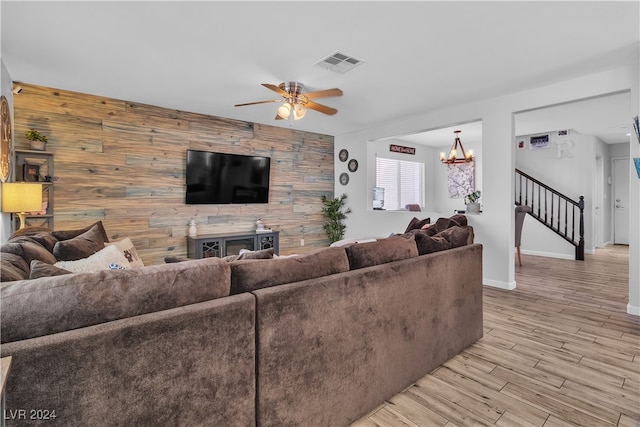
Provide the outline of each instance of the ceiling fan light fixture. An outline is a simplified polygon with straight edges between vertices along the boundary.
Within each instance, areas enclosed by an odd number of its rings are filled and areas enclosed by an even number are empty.
[[[278,115],[284,119],[288,119],[290,115],[291,111],[291,106],[288,102],[284,102],[278,109]]]
[[[294,107],[294,120],[299,120],[305,117],[307,110],[307,108],[303,105],[299,104],[295,104]]]

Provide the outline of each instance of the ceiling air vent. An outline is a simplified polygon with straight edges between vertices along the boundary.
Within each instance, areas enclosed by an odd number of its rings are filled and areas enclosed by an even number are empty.
[[[315,65],[336,73],[341,74],[351,70],[361,64],[365,62],[345,54],[338,51],[336,52],[327,57],[320,60],[313,65]]]

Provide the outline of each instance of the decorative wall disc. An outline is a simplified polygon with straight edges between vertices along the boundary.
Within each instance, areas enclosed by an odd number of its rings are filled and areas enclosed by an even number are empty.
[[[358,167],[358,161],[354,159],[353,159],[349,161],[348,166],[349,171],[353,172],[357,171]]]
[[[347,173],[342,173],[339,178],[341,185],[347,185],[349,181],[349,177]]]
[[[348,158],[349,155],[347,150],[345,149],[341,149],[339,153],[339,159],[341,162],[345,162]]]

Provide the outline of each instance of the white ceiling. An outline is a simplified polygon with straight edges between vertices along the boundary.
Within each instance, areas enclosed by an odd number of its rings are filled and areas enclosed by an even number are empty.
[[[234,107],[237,103],[274,99],[278,96],[259,84],[298,80],[310,91],[339,87],[344,96],[316,100],[339,110],[334,117],[310,111],[305,118],[292,124],[297,129],[339,136],[409,115],[549,84],[615,67],[639,63],[640,9],[638,1],[496,1],[431,1],[279,2],[213,1],[177,2],[0,1],[2,58],[13,80],[176,109],[278,126],[291,126],[288,122],[274,120],[277,104]],[[628,130],[616,126],[629,122],[629,96],[624,94],[517,115],[516,133],[523,134],[570,128],[582,133],[596,134],[608,143],[628,141]],[[334,73],[313,64],[338,50],[366,62],[343,75]],[[452,141],[452,129],[447,129],[446,143]]]

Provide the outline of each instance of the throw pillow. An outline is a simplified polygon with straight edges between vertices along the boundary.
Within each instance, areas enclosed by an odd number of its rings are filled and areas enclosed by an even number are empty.
[[[189,258],[180,256],[172,255],[168,255],[170,256],[165,256],[164,261],[166,263],[174,263],[187,261],[193,259]]]
[[[71,274],[71,272],[67,270],[59,268],[53,265],[47,264],[41,261],[33,260],[31,263],[30,268],[29,279],[34,279],[42,277],[47,277],[67,274]]]
[[[12,253],[4,252],[0,252],[0,281],[4,282],[28,279],[29,275],[29,266],[21,256]]]
[[[425,218],[421,220],[415,217],[413,217],[411,221],[409,223],[405,231],[404,232],[406,233],[412,230],[417,229],[421,229],[424,225],[429,224],[430,224],[430,217],[426,218]]]
[[[445,239],[450,243],[452,248],[460,247],[466,245],[473,244],[474,240],[474,234],[473,227],[469,226],[452,226],[447,229],[440,232],[433,237],[441,237]]]
[[[436,235],[432,236],[428,234],[423,230],[412,230],[410,233],[414,234],[419,255],[423,255],[427,254],[452,248],[451,243],[442,236]]]
[[[72,261],[60,261],[53,264],[57,267],[73,272],[94,272],[109,269],[109,264],[117,264],[124,267],[130,267],[127,259],[117,247],[113,246],[108,246],[86,258]]]
[[[272,259],[274,254],[274,248],[269,248],[267,249],[259,250],[257,251],[241,250],[238,256],[235,260],[258,259]]]
[[[109,240],[105,229],[101,221],[98,221],[84,228],[80,229],[73,230],[53,231],[50,233],[58,240],[67,240],[78,236],[95,227],[97,227],[102,235],[104,243],[109,241]]]
[[[127,237],[119,241],[112,243],[105,243],[105,246],[109,245],[113,245],[117,247],[123,254],[129,262],[130,266],[135,268],[140,267],[144,267],[144,263],[138,254],[135,247],[129,237]]]
[[[55,263],[56,261],[55,257],[44,247],[29,237],[24,236],[13,239],[0,247],[0,252],[11,253],[22,257],[27,264],[30,265],[31,261],[35,259],[51,264]]]
[[[85,232],[77,236],[67,240],[63,240],[56,243],[53,249],[53,254],[58,261],[72,261],[86,258],[104,248],[104,238],[100,229],[96,224],[94,226]]]

